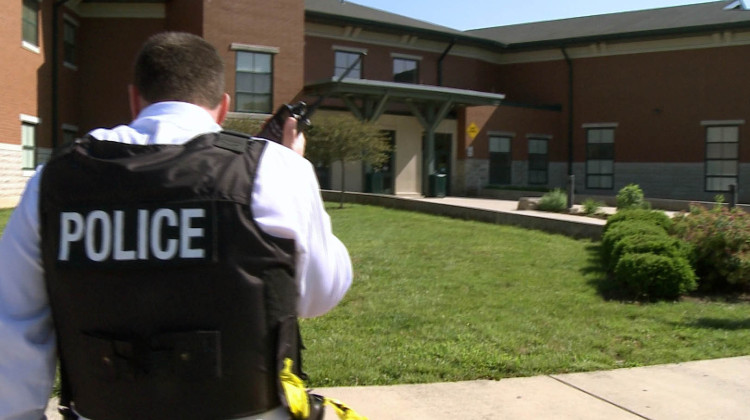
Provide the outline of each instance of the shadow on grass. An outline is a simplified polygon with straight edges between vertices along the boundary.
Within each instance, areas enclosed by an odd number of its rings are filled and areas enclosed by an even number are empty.
[[[742,320],[730,319],[708,318],[701,318],[693,322],[686,324],[690,327],[718,330],[722,330],[735,331],[739,330],[750,329],[750,318]]]
[[[596,289],[600,296],[606,300],[627,300],[620,290],[614,284],[607,270],[602,258],[602,253],[601,244],[597,242],[587,245],[585,249],[587,256],[586,265],[581,269],[581,273],[588,279],[588,284]]]

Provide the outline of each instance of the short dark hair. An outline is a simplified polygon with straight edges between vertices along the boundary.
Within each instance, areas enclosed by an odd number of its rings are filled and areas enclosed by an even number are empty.
[[[222,99],[224,92],[224,64],[217,50],[204,39],[196,35],[182,32],[163,32],[150,37],[144,44],[137,57],[135,64],[134,83],[144,100],[150,103],[166,101],[183,101],[210,108],[216,107]]]

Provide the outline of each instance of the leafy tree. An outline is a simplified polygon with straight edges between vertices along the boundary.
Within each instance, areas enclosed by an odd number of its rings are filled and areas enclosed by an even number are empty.
[[[374,123],[360,121],[350,115],[337,114],[316,118],[310,128],[306,133],[307,142],[305,155],[312,163],[328,166],[335,162],[341,162],[341,194],[340,207],[343,207],[343,199],[345,187],[345,163],[360,161],[378,167],[387,162],[391,148],[387,135]]]

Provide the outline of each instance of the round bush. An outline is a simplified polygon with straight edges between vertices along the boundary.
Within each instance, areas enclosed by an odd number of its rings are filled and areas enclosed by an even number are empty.
[[[659,300],[664,299],[673,300],[685,293],[696,289],[696,276],[685,258],[677,258],[646,253],[630,253],[622,256],[616,266],[614,273],[616,282],[622,287],[625,292],[635,299],[652,300]]]
[[[669,236],[636,235],[634,236],[626,236],[614,244],[611,255],[608,260],[610,270],[613,270],[623,255],[635,253],[647,253],[675,258],[683,258],[687,260],[689,255],[689,246],[680,240]]]
[[[674,223],[672,219],[667,214],[662,211],[645,209],[627,209],[623,210],[619,210],[608,218],[603,231],[606,232],[611,226],[624,221],[631,221],[636,220],[648,222],[662,227],[667,232],[671,231]]]
[[[610,261],[614,248],[618,242],[627,237],[668,237],[667,232],[661,227],[649,222],[638,220],[632,220],[630,221],[625,221],[612,225],[602,236],[602,254],[606,264]]]

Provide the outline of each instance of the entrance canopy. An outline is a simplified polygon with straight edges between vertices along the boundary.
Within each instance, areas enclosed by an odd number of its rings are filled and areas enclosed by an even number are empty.
[[[328,98],[338,98],[358,119],[375,122],[386,111],[389,105],[397,107],[406,107],[422,126],[426,132],[425,163],[422,174],[424,186],[428,185],[429,176],[435,172],[434,142],[436,129],[454,107],[461,106],[499,106],[506,95],[499,94],[435,86],[346,78],[342,80],[328,80],[307,84],[304,89],[304,94],[319,97],[321,101]]]
[[[334,80],[327,80],[311,83],[305,86],[304,94],[324,98],[340,98],[358,118],[370,121],[376,121],[386,109],[386,105],[398,103],[416,105],[417,109],[431,107],[436,109],[447,108],[446,114],[455,106],[472,106],[489,105],[498,106],[506,95],[468,90],[425,85],[346,78],[340,81]]]

